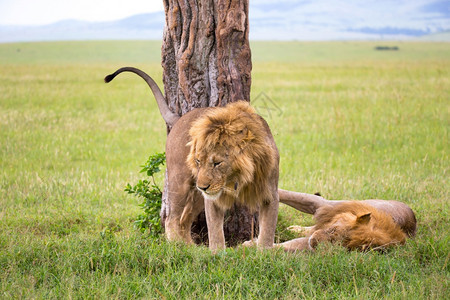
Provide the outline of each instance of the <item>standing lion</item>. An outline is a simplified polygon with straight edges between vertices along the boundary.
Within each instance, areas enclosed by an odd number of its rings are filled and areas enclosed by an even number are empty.
[[[192,243],[191,228],[193,222],[201,212],[205,210],[208,232],[209,246],[212,251],[225,248],[225,242],[223,226],[224,212],[237,202],[259,212],[259,235],[257,241],[258,247],[269,248],[273,246],[277,220],[279,199],[278,195],[279,153],[268,125],[246,101],[231,103],[224,107],[197,108],[180,117],[169,110],[163,95],[151,77],[139,69],[129,67],[125,67],[106,77],[104,82],[109,82],[124,71],[135,73],[145,80],[155,96],[161,113],[170,131],[166,143],[166,155],[168,178],[167,196],[170,210],[165,223],[166,236],[170,240],[181,240],[187,243]]]

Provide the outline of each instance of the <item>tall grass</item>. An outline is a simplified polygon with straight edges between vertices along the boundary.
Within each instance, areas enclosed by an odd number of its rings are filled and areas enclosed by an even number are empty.
[[[126,74],[107,86],[101,79],[119,66],[132,65],[145,69],[161,84],[160,42],[133,42],[0,43],[0,298],[240,298],[372,298],[445,298],[449,289],[449,205],[448,200],[450,73],[450,45],[446,43],[398,43],[400,50],[393,52],[374,51],[375,43],[343,43],[253,42],[252,97],[254,104],[269,122],[281,154],[280,187],[305,192],[320,192],[329,199],[360,199],[369,198],[398,199],[410,205],[418,215],[419,229],[416,238],[386,254],[348,252],[337,246],[324,245],[314,253],[288,254],[278,251],[259,251],[241,248],[229,249],[215,256],[204,247],[185,246],[151,238],[133,228],[133,221],[139,213],[138,200],[122,192],[127,182],[135,182],[139,177],[139,167],[151,153],[164,151],[165,127],[149,91],[141,80]],[[276,239],[289,238],[283,228],[294,223],[307,225],[312,222],[310,217],[282,205]]]

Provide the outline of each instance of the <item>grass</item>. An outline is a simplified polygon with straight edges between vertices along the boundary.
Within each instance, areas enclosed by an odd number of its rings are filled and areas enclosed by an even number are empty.
[[[396,199],[406,202],[417,214],[419,225],[417,237],[386,254],[348,252],[337,246],[324,245],[315,253],[291,255],[276,250],[263,252],[242,248],[228,249],[215,257],[205,248],[168,243],[141,233],[133,228],[133,220],[140,213],[137,200],[123,192],[125,185],[140,178],[139,171],[149,154],[164,151],[165,128],[154,101],[144,83],[131,75],[123,75],[118,81],[108,85],[102,84],[102,78],[120,66],[132,65],[145,69],[161,83],[160,42],[132,42],[0,43],[0,298],[238,298],[329,299],[334,298],[445,299],[449,289],[449,205],[448,200],[450,73],[450,43],[396,43],[400,51],[373,51],[377,43],[351,42],[315,43],[285,42],[256,42],[252,44],[253,68],[252,98],[254,104],[269,122],[281,154],[280,187],[305,192],[320,192],[329,199],[358,199],[371,198]],[[311,217],[281,206],[277,239],[289,237],[284,229],[288,224],[311,224]]]

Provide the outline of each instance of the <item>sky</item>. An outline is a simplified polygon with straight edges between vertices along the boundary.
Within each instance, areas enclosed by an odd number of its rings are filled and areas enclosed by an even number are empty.
[[[0,25],[44,25],[54,23],[58,21],[72,19],[84,21],[112,21],[139,14],[159,11],[163,11],[163,0],[0,0]],[[277,13],[283,15],[288,14],[291,8],[297,7],[301,4],[302,13],[306,13],[310,16],[321,14],[328,16],[324,11],[340,15],[355,14],[355,10],[361,9],[361,15],[365,9],[375,7],[373,16],[378,22],[382,18],[390,18],[392,13],[402,13],[409,14],[410,10],[420,6],[424,7],[429,4],[430,13],[439,11],[448,17],[450,13],[450,0],[334,0],[280,0],[279,4],[280,10],[273,12],[275,17]],[[262,7],[267,6],[274,7],[274,0],[249,0],[252,5]],[[394,3],[398,7],[398,11],[394,12],[382,8],[392,7]],[[257,16],[258,11],[251,11],[250,13]],[[382,12],[381,16],[375,12]]]
[[[137,14],[159,11],[163,10],[163,0],[0,0],[0,25],[44,25],[63,20],[72,19],[87,21],[111,21]]]
[[[380,29],[384,31],[390,28],[428,33],[450,30],[450,0],[250,0],[250,16],[252,27],[251,33],[254,37],[259,38],[258,34],[268,36],[268,28],[274,31],[272,35],[283,39],[283,34],[296,33],[296,37],[284,36],[288,39],[297,38],[310,39],[316,36],[325,37],[336,37],[336,31],[354,35],[344,37],[348,38],[358,34],[367,34]],[[120,20],[133,15],[161,11],[161,16],[163,9],[163,0],[0,0],[0,25],[45,25],[64,20],[75,20],[96,22]],[[310,34],[299,37],[299,33]]]

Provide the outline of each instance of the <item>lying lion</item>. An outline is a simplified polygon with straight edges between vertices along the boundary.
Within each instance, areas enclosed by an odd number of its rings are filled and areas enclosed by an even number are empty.
[[[167,125],[171,129],[166,142],[166,157],[168,177],[168,189],[167,194],[170,210],[165,226],[166,237],[170,240],[181,240],[192,244],[191,225],[200,213],[205,210],[208,231],[209,246],[212,251],[226,247],[223,228],[224,212],[235,203],[243,204],[253,210],[259,210],[259,233],[257,245],[262,248],[269,248],[273,246],[279,203],[278,194],[279,154],[269,127],[263,118],[256,114],[255,110],[246,101],[239,101],[223,107],[197,108],[180,117],[169,110],[164,97],[156,84],[150,76],[136,68],[125,67],[106,77],[104,82],[108,82],[122,72],[127,71],[137,74],[147,82],[156,98],[161,113]]]
[[[412,210],[405,204],[397,201],[375,200],[353,201],[331,201],[318,196],[279,190],[281,201],[299,210],[313,214],[317,223],[312,227],[304,228],[296,226],[291,226],[291,230],[307,232],[307,236],[282,243],[276,246],[283,247],[286,251],[313,250],[319,243],[327,241],[334,243],[338,242],[350,250],[385,249],[397,245],[405,243],[407,236],[414,236],[416,229],[416,219]]]

